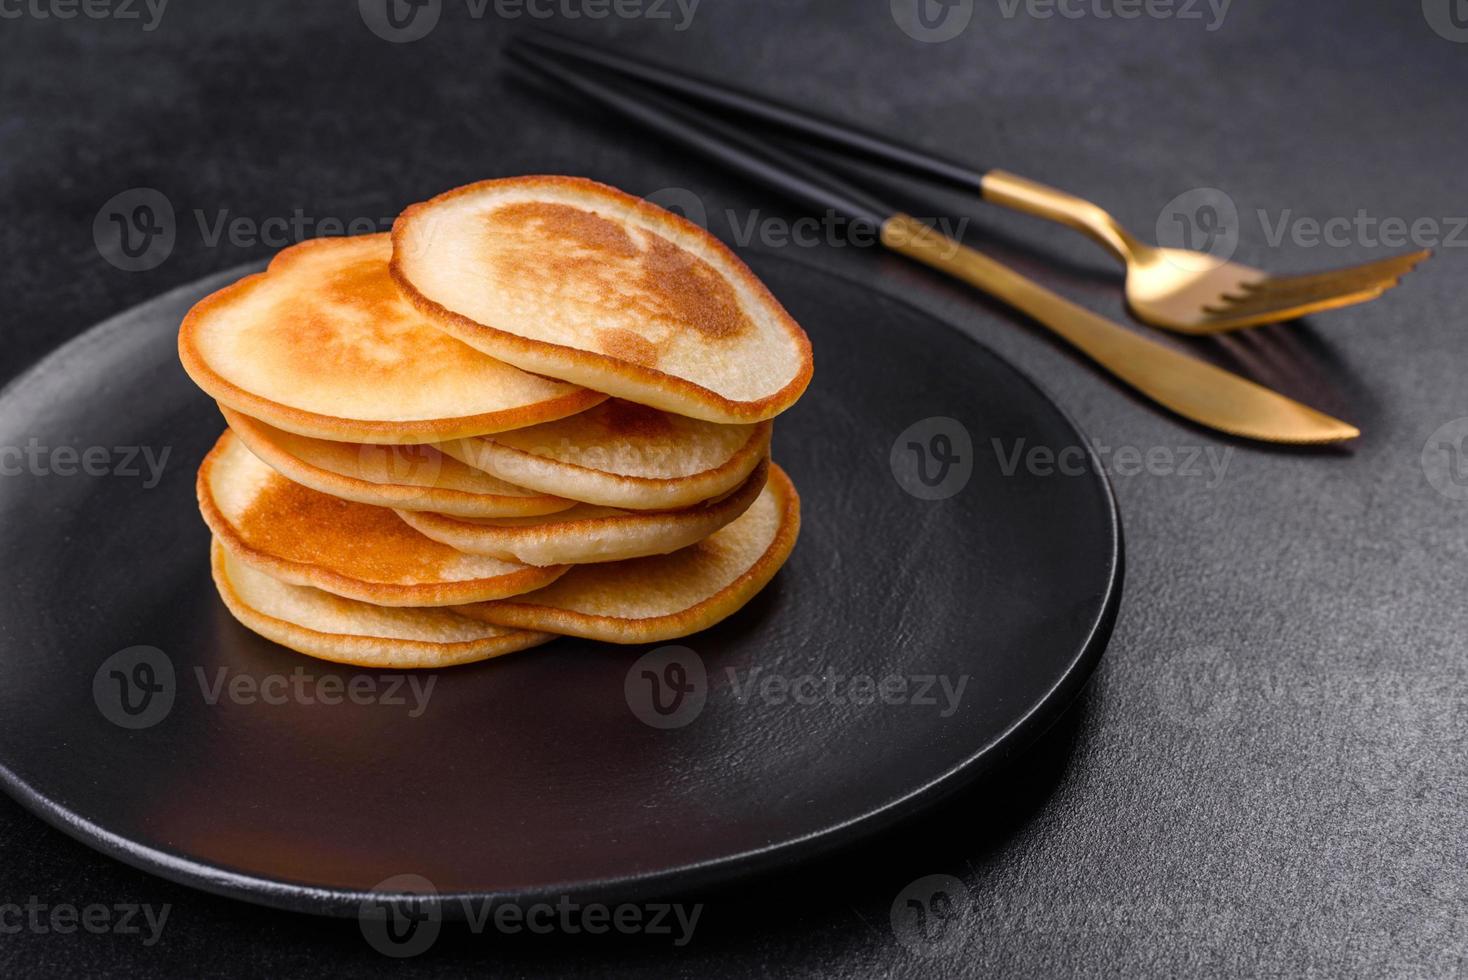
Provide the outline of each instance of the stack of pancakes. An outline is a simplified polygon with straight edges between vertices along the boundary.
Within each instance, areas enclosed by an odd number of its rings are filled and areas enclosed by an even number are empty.
[[[799,496],[769,454],[773,417],[798,399],[812,375],[811,350],[805,334],[741,261],[702,228],[591,180],[529,176],[471,184],[406,210],[389,234],[311,240],[284,250],[268,267],[200,301],[182,322],[178,347],[186,372],[219,403],[229,427],[198,470],[198,503],[212,534],[213,578],[230,613],[253,631],[304,654],[367,666],[441,666],[483,659],[571,635],[619,643],[661,641],[704,629],[741,608],[771,579],[793,549],[799,526]]]

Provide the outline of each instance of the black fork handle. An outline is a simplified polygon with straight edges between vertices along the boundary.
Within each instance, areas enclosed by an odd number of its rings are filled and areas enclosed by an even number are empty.
[[[767,187],[773,187],[818,214],[829,209],[849,219],[881,229],[897,210],[875,195],[811,163],[697,109],[679,104],[661,92],[632,83],[639,91],[608,85],[589,75],[586,68],[567,65],[557,56],[542,50],[531,51],[522,45],[508,49],[513,57],[593,101],[634,120],[672,140],[698,152]]]
[[[547,32],[536,32],[516,42],[611,71],[664,90],[676,96],[685,97],[839,147],[866,158],[957,189],[983,195],[984,169],[968,166],[925,151],[908,147],[882,136],[812,114],[766,98],[743,92],[718,83]]]

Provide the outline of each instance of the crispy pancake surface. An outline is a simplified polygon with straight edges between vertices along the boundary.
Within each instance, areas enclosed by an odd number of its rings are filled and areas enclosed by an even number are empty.
[[[803,331],[742,261],[708,232],[647,202],[584,178],[537,176],[484,181],[454,190],[407,209],[394,224],[392,272],[406,296],[442,329],[475,348],[523,369],[697,419],[734,424],[771,418],[795,402],[812,374],[811,346]]]
[[[468,521],[437,514],[399,511],[400,518],[424,535],[467,553],[483,554],[533,565],[579,564],[611,561],[667,553],[694,544],[735,520],[755,501],[766,482],[767,465],[762,464],[734,491],[718,499],[675,511],[631,511],[586,504],[546,517],[520,519]]]
[[[430,445],[386,445],[329,441],[286,432],[222,406],[221,411],[232,430],[251,452],[287,478],[323,493],[361,503],[404,510],[421,510],[469,518],[537,516],[565,510],[575,502],[514,486],[442,453]]]
[[[429,539],[406,525],[392,510],[339,499],[290,481],[253,455],[233,433],[227,430],[200,467],[197,486],[200,509],[207,525],[233,557],[283,582],[317,588],[343,596],[383,606],[443,606],[515,595],[550,584],[566,570],[564,566],[537,568],[487,557],[467,555]]]
[[[191,379],[222,404],[285,430],[319,438],[370,443],[424,443],[521,427],[573,414],[601,401],[604,396],[560,381],[529,375],[453,339],[421,316],[396,288],[387,268],[392,246],[388,234],[308,240],[279,252],[265,272],[247,277],[201,300],[185,317],[179,333],[179,356]]]
[[[527,595],[455,608],[463,614],[501,626],[560,633],[616,643],[644,643],[680,637],[710,627],[741,608],[770,581],[794,548],[800,525],[799,498],[784,471],[771,464],[768,482],[757,500],[743,515],[706,539],[671,554],[577,567],[551,585]]]
[[[445,453],[501,479],[545,493],[603,506],[648,510],[665,510],[691,506],[729,492],[742,484],[768,453],[772,422],[732,425],[694,420],[620,399],[611,399],[576,416],[492,436],[451,441],[439,445]]]
[[[251,631],[297,652],[322,659],[371,668],[437,668],[473,662],[536,646],[554,639],[554,635],[494,627],[441,608],[387,608],[337,596],[317,589],[281,582],[231,556],[216,537],[211,544],[212,574],[221,598],[233,616]]]

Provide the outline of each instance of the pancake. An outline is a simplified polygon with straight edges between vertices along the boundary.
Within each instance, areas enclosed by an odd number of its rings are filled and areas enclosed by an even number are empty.
[[[574,502],[514,486],[444,454],[429,445],[390,446],[322,440],[287,432],[220,406],[231,429],[253,454],[289,479],[323,493],[364,504],[408,510],[423,510],[470,518],[538,516],[572,508]]]
[[[372,668],[437,668],[473,662],[539,645],[556,637],[549,634],[498,628],[443,609],[399,609],[379,607],[307,587],[283,583],[231,557],[216,537],[211,546],[212,573],[220,597],[233,616],[248,629],[293,651],[326,660]]]
[[[439,448],[452,457],[508,482],[549,494],[610,507],[647,510],[681,509],[724,494],[740,486],[768,452],[772,422],[731,425],[688,419],[617,398],[569,418],[491,436],[441,443]]]
[[[310,586],[343,596],[382,606],[441,606],[506,597],[539,588],[556,580],[566,567],[536,568],[487,557],[466,555],[421,535],[401,521],[392,510],[334,498],[291,481],[254,456],[232,432],[226,431],[200,467],[197,485],[199,507],[207,525],[235,559],[288,584]]]
[[[318,438],[370,443],[426,443],[526,426],[579,412],[604,399],[602,395],[547,378],[534,377],[480,353],[435,329],[406,302],[389,277],[390,238],[382,235],[309,240],[279,252],[265,272],[249,276],[201,300],[184,318],[178,340],[180,360],[193,381],[222,404],[286,431]]]
[[[621,510],[585,504],[548,517],[502,520],[467,521],[436,514],[399,511],[399,517],[425,536],[467,553],[485,555],[532,565],[580,564],[612,561],[671,552],[702,540],[736,519],[752,505],[766,482],[767,465],[760,465],[734,493],[681,510],[658,512]]]
[[[579,177],[533,176],[485,181],[459,188],[407,209],[394,224],[392,273],[408,299],[443,330],[477,349],[523,369],[689,417],[726,424],[769,419],[793,404],[808,384],[813,369],[807,336],[747,266],[717,239],[693,223],[615,189]]]
[[[781,468],[771,465],[768,483],[756,501],[742,516],[703,541],[670,554],[603,564],[578,566],[547,588],[512,599],[455,607],[458,612],[495,625],[559,633],[621,644],[653,642],[685,636],[713,625],[741,608],[770,581],[792,551],[800,528],[799,497]]]

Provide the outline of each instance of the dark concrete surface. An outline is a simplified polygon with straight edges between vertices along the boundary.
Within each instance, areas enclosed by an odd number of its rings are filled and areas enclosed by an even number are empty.
[[[1063,4],[1072,18],[1035,3],[981,0],[953,9],[955,38],[925,43],[904,33],[887,2],[711,0],[658,17],[569,18],[597,6],[558,0],[549,21],[443,0],[441,20],[423,40],[393,44],[374,35],[351,0],[306,4],[173,1],[157,19],[140,3],[104,19],[59,19],[67,0],[0,3],[0,377],[8,378],[91,324],[179,284],[258,256],[328,219],[376,221],[429,194],[479,177],[534,172],[582,173],[645,194],[679,187],[699,199],[713,231],[742,248],[779,250],[910,298],[977,336],[1041,382],[1109,458],[1128,534],[1128,582],[1112,645],[1081,705],[1010,772],[866,847],[713,897],[686,947],[653,937],[446,935],[423,957],[392,962],[367,947],[356,924],[280,913],[194,892],[119,865],[0,801],[0,903],[171,905],[163,936],[54,934],[0,916],[0,971],[8,975],[518,975],[1032,977],[1318,976],[1443,977],[1468,975],[1468,709],[1468,488],[1443,443],[1462,449],[1468,414],[1463,312],[1467,50],[1443,0],[1301,2],[1155,6],[1122,20],[1110,1]],[[1157,413],[1044,334],[956,285],[866,248],[782,244],[779,222],[797,217],[776,198],[515,76],[499,52],[505,36],[538,24],[613,43],[808,105],[952,155],[1046,180],[1100,201],[1141,234],[1174,234],[1205,188],[1219,188],[1237,211],[1238,259],[1287,272],[1382,258],[1386,218],[1439,254],[1399,290],[1371,305],[1190,347],[1359,424],[1365,435],[1343,451],[1284,451],[1227,440]],[[917,212],[971,217],[967,238],[1100,311],[1123,316],[1110,260],[1077,235],[944,196]],[[158,190],[175,212],[176,243],[153,269],[122,271],[99,249],[93,224],[113,196],[138,187]],[[967,893],[957,931],[943,944],[903,944],[888,917],[907,884],[933,873],[956,876]],[[276,240],[214,234],[221,216]],[[1310,223],[1334,220],[1332,241],[1315,242]]]

